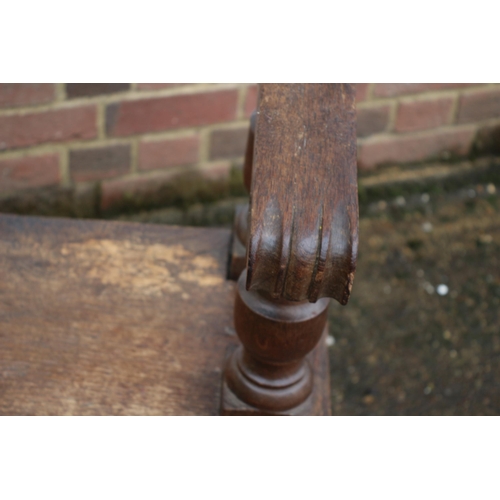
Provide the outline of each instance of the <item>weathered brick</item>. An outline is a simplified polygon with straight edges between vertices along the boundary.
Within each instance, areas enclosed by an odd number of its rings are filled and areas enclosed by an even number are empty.
[[[0,108],[4,108],[28,106],[47,103],[53,101],[55,97],[55,84],[37,83],[18,83],[14,84],[4,83],[0,83]]]
[[[215,181],[228,178],[230,174],[232,166],[230,162],[217,162],[219,163],[210,164],[209,168],[206,168],[200,171],[200,174],[203,179],[211,180]]]
[[[87,218],[95,218],[99,217],[98,209],[100,192],[96,183],[81,183],[75,186],[63,186],[59,185],[39,186],[33,189],[21,189],[8,193],[3,193],[0,197],[0,212],[21,214],[24,215],[49,216]]]
[[[462,83],[380,83],[375,84],[374,93],[374,97],[390,97],[421,93],[431,91],[435,91],[468,87],[472,85],[476,85],[478,84]]]
[[[453,98],[432,99],[426,100],[404,101],[399,104],[396,117],[395,130],[398,132],[409,132],[430,129],[445,125],[449,123],[451,119],[451,112],[453,105]]]
[[[357,83],[356,86],[356,102],[361,102],[366,100],[367,99],[368,89],[369,83]]]
[[[5,193],[28,188],[47,186],[58,184],[60,182],[59,159],[58,155],[54,154],[48,154],[37,156],[28,156],[20,158],[4,159],[0,159],[0,192]]]
[[[157,176],[151,177],[133,177],[108,181],[102,183],[101,192],[101,199],[100,206],[101,210],[106,211],[117,206],[123,205],[124,201],[133,197],[138,193],[147,193],[152,192],[159,186],[164,182],[168,182],[171,178],[171,173],[164,173],[161,177]]]
[[[248,127],[246,126],[235,129],[219,130],[215,130],[211,133],[210,142],[210,148],[209,157],[211,160],[237,158],[243,156],[245,152],[246,145],[248,134]]]
[[[66,83],[66,94],[69,99],[76,98],[110,94],[120,92],[126,91],[130,89],[130,83]]]
[[[111,136],[124,136],[136,134],[205,125],[234,120],[236,116],[237,90],[224,90],[222,91],[208,92],[197,94],[171,96],[167,97],[126,101],[109,105],[106,111],[106,131]]]
[[[473,127],[462,129],[437,132],[423,136],[403,136],[368,140],[360,145],[358,152],[358,164],[361,169],[371,169],[379,165],[416,162],[450,156],[458,157],[467,155],[470,151],[475,131]]]
[[[95,138],[97,134],[96,117],[96,106],[85,106],[83,107],[69,108],[22,115],[14,115],[0,116],[0,150],[18,148],[51,142],[60,142]]]
[[[199,153],[200,141],[198,135],[192,135],[187,137],[156,141],[141,141],[139,148],[139,169],[144,170],[159,169],[195,163],[199,160]]]
[[[249,118],[255,110],[257,106],[258,94],[258,85],[252,85],[248,87],[245,99],[245,103],[244,108],[245,117]]]
[[[227,195],[229,183],[228,174],[230,165],[226,163],[222,164],[214,163],[209,168],[197,170],[189,169],[181,173],[175,170],[169,170],[157,172],[153,175],[146,175],[103,181],[101,188],[101,211],[106,212],[122,209],[140,209],[158,206],[169,206],[180,203],[185,204],[200,201],[210,201]]]
[[[500,118],[500,88],[488,90],[482,90],[477,92],[464,94],[460,97],[458,115],[458,123],[469,123],[494,118]]]
[[[186,85],[186,83],[138,83],[137,85],[137,89],[140,90],[158,90],[168,88],[173,88],[181,86]]]
[[[69,165],[71,177],[76,182],[106,179],[129,173],[131,164],[130,145],[112,145],[108,146],[88,149],[80,149],[70,151],[70,158]]]
[[[383,105],[381,106],[373,106],[366,108],[357,108],[357,137],[364,137],[385,131],[388,125],[390,116],[390,105]]]

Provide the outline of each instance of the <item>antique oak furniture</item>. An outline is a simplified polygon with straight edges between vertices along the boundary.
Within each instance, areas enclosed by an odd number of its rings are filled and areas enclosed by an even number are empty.
[[[252,119],[245,161],[245,183],[250,192],[250,205],[238,211],[232,236],[230,230],[0,215],[0,414],[17,414],[311,415],[330,415],[328,360],[325,340],[327,306],[331,297],[345,305],[351,292],[356,259],[358,227],[354,88],[348,84],[261,84],[257,111]]]

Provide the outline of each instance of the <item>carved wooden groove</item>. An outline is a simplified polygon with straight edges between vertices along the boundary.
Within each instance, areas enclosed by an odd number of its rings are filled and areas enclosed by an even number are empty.
[[[342,304],[347,303],[351,290],[355,268],[358,240],[358,217],[356,163],[356,128],[354,89],[348,84],[265,84],[259,88],[259,105],[256,122],[251,195],[247,289],[265,291],[275,298],[283,298],[293,301],[308,300],[313,302],[322,297],[333,297]]]

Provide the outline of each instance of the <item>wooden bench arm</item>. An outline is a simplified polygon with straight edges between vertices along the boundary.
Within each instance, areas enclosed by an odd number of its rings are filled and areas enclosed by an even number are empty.
[[[250,202],[249,236],[247,251],[247,289],[266,293],[276,299],[313,302],[323,297],[332,297],[344,305],[348,302],[355,270],[358,242],[358,199],[357,194],[355,90],[351,84],[260,84],[256,119]]]

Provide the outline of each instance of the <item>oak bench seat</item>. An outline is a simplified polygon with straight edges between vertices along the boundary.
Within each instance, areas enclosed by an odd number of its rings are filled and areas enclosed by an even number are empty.
[[[0,415],[218,415],[220,410],[221,370],[226,356],[237,344],[233,323],[233,312],[235,283],[226,279],[230,231],[225,229],[179,227],[119,222],[0,215]],[[322,357],[321,368],[317,376],[325,378],[328,368],[323,342],[313,355]],[[326,385],[320,404],[329,412],[329,394]]]

